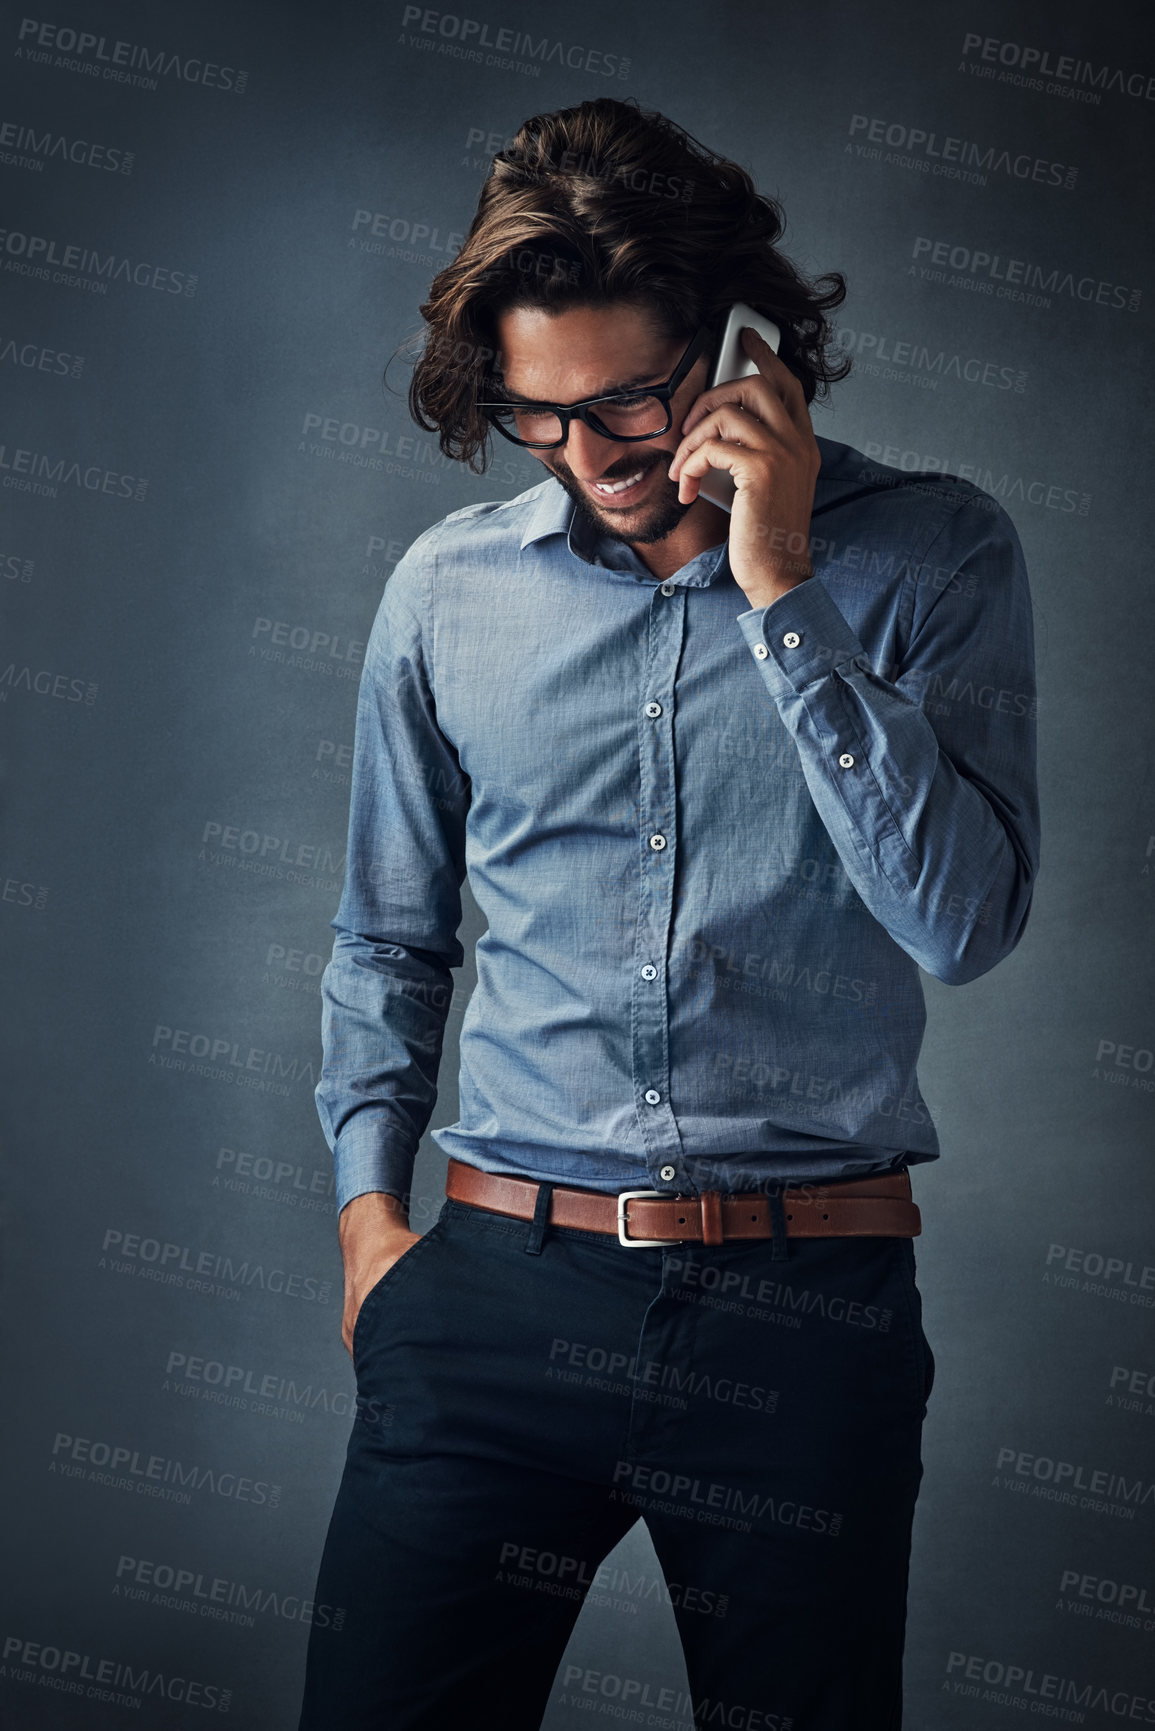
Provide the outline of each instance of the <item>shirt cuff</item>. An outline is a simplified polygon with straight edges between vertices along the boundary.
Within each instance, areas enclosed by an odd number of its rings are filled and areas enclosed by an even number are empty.
[[[358,1195],[370,1192],[387,1192],[408,1206],[416,1153],[404,1154],[400,1148],[391,1149],[383,1145],[380,1125],[364,1114],[357,1114],[366,1118],[364,1126],[358,1129],[356,1118],[344,1129],[334,1150],[335,1198],[338,1213]]]
[[[828,676],[834,669],[858,660],[863,670],[869,670],[869,661],[859,639],[817,577],[809,577],[764,607],[752,608],[737,616],[737,622],[775,698],[800,693],[806,686]]]

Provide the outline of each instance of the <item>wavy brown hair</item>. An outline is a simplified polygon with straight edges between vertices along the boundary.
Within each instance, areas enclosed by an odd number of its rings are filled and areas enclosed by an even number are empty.
[[[477,404],[502,373],[493,315],[516,306],[538,306],[558,313],[572,306],[626,302],[647,308],[667,339],[687,341],[701,323],[719,333],[730,304],[741,299],[780,325],[780,357],[800,381],[808,404],[849,372],[850,360],[835,344],[827,315],[845,300],[846,280],[836,271],[809,282],[775,245],[786,223],[778,201],[757,192],[749,174],[736,163],[708,149],[661,113],[641,109],[636,100],[604,97],[526,120],[507,147],[496,155],[457,258],[435,276],[420,312],[429,332],[411,381],[408,406],[415,421],[428,432],[438,432],[441,452],[483,474],[491,428]]]

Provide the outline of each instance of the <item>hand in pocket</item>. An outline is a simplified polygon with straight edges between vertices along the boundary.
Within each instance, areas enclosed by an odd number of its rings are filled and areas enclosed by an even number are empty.
[[[367,1295],[399,1258],[418,1241],[420,1234],[410,1231],[404,1206],[395,1198],[383,1192],[370,1192],[353,1199],[340,1213],[338,1231],[344,1266],[344,1307],[342,1321],[342,1339],[351,1356],[354,1331],[358,1314]]]

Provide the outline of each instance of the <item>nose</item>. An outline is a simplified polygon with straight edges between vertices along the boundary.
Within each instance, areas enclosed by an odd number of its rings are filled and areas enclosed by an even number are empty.
[[[620,442],[610,439],[598,433],[575,416],[570,422],[568,437],[563,449],[570,468],[579,478],[591,482],[601,478],[607,468],[627,447]]]

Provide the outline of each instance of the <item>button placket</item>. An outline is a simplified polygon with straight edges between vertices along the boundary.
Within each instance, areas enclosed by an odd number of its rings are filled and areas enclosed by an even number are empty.
[[[680,1171],[682,1145],[670,1104],[668,1037],[668,979],[660,960],[667,954],[673,911],[673,880],[677,839],[677,796],[674,745],[675,676],[682,650],[687,590],[666,582],[651,592],[649,599],[646,664],[643,670],[638,726],[640,778],[638,802],[640,881],[633,970],[632,1069],[638,1117],[650,1175],[661,1173],[666,1184]]]

